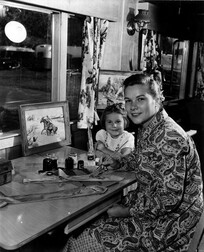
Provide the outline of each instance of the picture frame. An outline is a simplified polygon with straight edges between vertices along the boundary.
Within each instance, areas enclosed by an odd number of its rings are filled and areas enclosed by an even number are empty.
[[[42,152],[53,149],[63,146],[71,144],[70,122],[69,115],[69,106],[67,101],[61,101],[57,102],[50,102],[27,104],[23,104],[19,106],[19,111],[20,125],[22,140],[22,147],[23,155],[26,156],[37,153]]]
[[[128,77],[132,75],[140,72],[141,74],[141,71],[122,71],[104,70],[100,70],[99,77],[99,81],[97,97],[97,109],[100,110],[106,108],[108,104],[115,103],[124,103],[123,84],[124,80]]]

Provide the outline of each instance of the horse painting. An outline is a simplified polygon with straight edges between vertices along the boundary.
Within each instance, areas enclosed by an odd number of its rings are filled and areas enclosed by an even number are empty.
[[[42,117],[40,121],[40,123],[43,123],[44,125],[44,127],[42,131],[41,130],[41,134],[46,134],[48,136],[53,135],[57,133],[58,127],[54,125],[51,121],[51,120],[47,115],[46,117]]]

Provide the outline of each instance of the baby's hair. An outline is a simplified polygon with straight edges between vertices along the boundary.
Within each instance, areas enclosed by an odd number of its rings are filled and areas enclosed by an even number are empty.
[[[104,110],[100,119],[100,123],[103,130],[104,129],[106,130],[105,126],[106,116],[112,113],[117,113],[122,115],[124,120],[124,128],[127,128],[129,124],[129,121],[127,117],[127,113],[123,104],[121,103],[116,103],[118,104],[113,104],[106,107]]]
[[[160,74],[152,74],[143,73],[139,74],[131,75],[130,77],[126,78],[123,84],[124,88],[124,91],[128,86],[141,85],[145,85],[147,86],[149,90],[149,94],[151,94],[153,98],[155,98],[161,106],[165,98],[164,99],[163,93],[161,79],[159,75]]]

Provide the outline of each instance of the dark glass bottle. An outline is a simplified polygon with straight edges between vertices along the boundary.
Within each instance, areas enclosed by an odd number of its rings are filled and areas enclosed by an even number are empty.
[[[52,169],[52,159],[50,154],[47,154],[45,158],[43,160],[43,170],[44,172],[49,171],[53,170]]]
[[[83,160],[79,160],[78,163],[78,167],[76,167],[80,170],[83,170],[84,168],[84,161]]]
[[[73,170],[74,166],[74,161],[72,157],[69,157],[65,159],[65,169],[66,171]]]
[[[51,157],[52,163],[52,170],[54,171],[58,170],[58,160],[55,154],[54,153]]]

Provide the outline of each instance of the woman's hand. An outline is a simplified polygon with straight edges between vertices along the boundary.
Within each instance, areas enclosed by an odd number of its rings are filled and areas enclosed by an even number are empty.
[[[130,216],[129,209],[130,208],[117,204],[113,205],[111,208],[110,207],[107,211],[108,216],[111,217],[128,217]]]
[[[119,160],[118,160],[106,155],[105,154],[102,158],[102,161],[101,162],[103,165],[108,167],[108,166],[114,169],[116,169],[120,168],[120,164]]]

